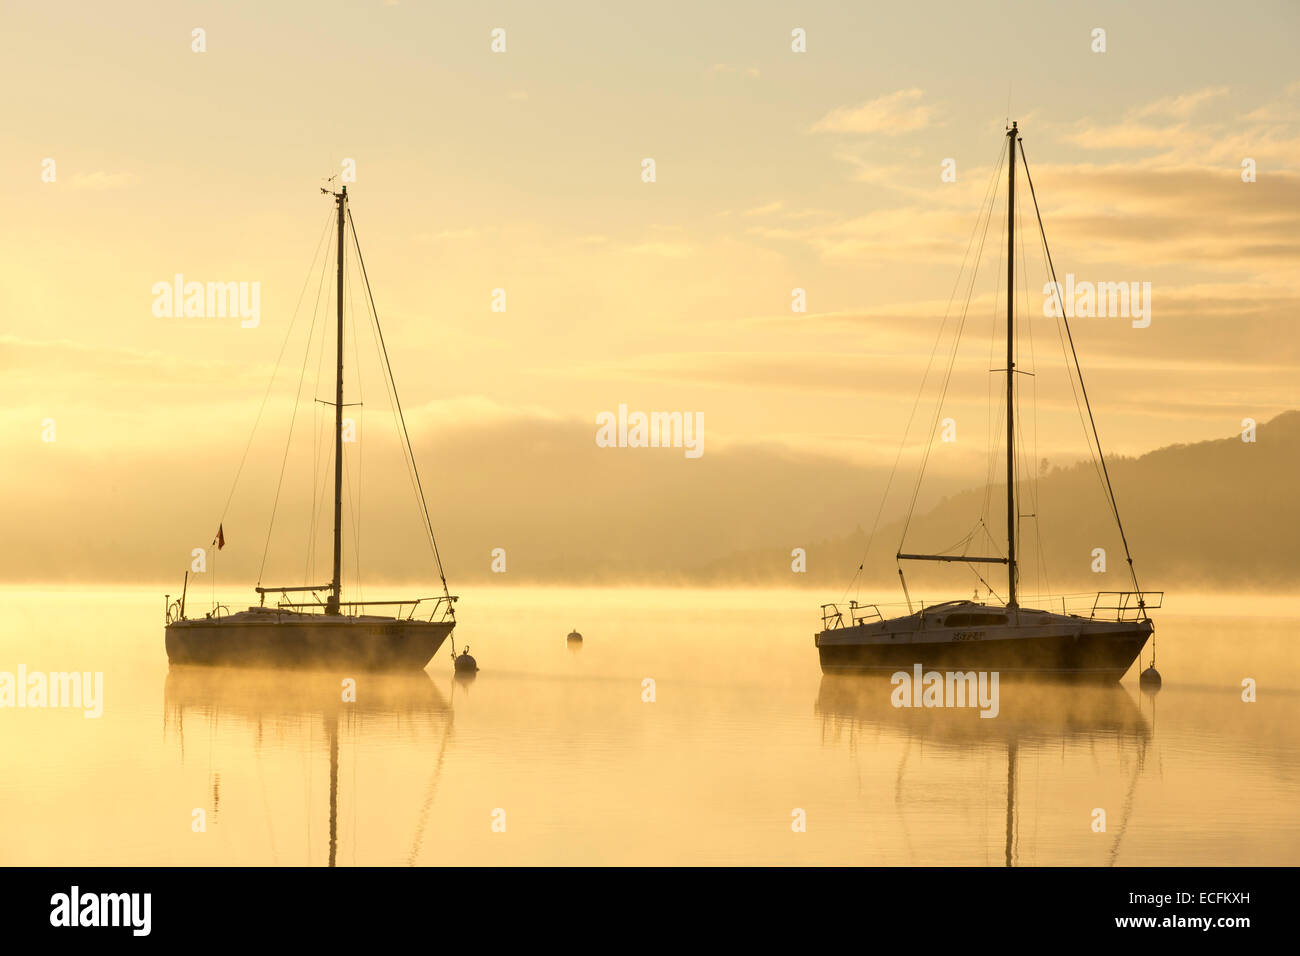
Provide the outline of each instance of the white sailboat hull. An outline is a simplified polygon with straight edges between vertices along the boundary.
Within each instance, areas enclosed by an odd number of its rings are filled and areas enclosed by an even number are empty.
[[[424,621],[389,617],[304,614],[266,608],[252,608],[248,611],[222,617],[175,621],[166,625],[166,650],[171,664],[289,667],[300,669],[423,670],[454,628],[454,621]]]

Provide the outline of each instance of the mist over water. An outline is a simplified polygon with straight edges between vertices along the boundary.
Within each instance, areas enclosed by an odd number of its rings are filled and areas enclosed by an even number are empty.
[[[469,646],[483,669],[471,683],[454,682],[448,644],[421,675],[397,676],[169,668],[163,646],[163,599],[152,590],[4,589],[8,623],[0,634],[0,671],[103,671],[102,717],[87,719],[78,708],[0,708],[0,863],[16,864],[421,864],[888,864],[1027,865],[1292,864],[1300,860],[1300,823],[1294,808],[1300,773],[1300,662],[1291,649],[1300,613],[1293,599],[1169,594],[1157,619],[1158,662],[1165,686],[1154,697],[1138,690],[1135,671],[1110,688],[1002,682],[998,717],[982,720],[975,709],[894,708],[887,678],[822,677],[813,643],[821,597],[809,591],[485,589],[462,592],[455,647]],[[1258,682],[1258,702],[1242,702],[1242,679]],[[356,703],[342,701],[342,678],[356,678]],[[791,831],[796,809],[806,813],[807,832]],[[1106,832],[1093,832],[1095,809],[1106,810]],[[577,650],[565,638],[574,628],[585,637]],[[195,809],[204,811],[206,830],[194,831]]]

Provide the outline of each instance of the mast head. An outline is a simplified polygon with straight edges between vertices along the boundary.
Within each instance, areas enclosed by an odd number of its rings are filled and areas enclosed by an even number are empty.
[[[327,185],[321,187],[319,191],[323,194],[330,195],[335,198],[336,202],[346,200],[347,194],[346,184],[341,184],[341,192],[334,192],[332,188],[333,185],[339,177],[337,173],[325,180]]]

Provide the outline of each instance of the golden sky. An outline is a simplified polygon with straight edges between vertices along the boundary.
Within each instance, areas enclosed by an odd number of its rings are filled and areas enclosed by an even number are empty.
[[[352,207],[412,432],[431,455],[447,440],[467,457],[427,463],[431,474],[472,466],[477,440],[494,453],[511,441],[525,467],[562,470],[589,459],[596,414],[619,406],[702,412],[709,456],[742,461],[756,489],[806,465],[839,475],[833,514],[809,510],[809,528],[871,520],[877,493],[864,478],[856,511],[846,514],[856,467],[892,464],[1010,117],[1019,121],[1058,272],[1085,280],[1151,282],[1152,325],[1141,330],[1120,319],[1079,320],[1074,330],[1106,450],[1127,454],[1224,435],[1297,405],[1300,244],[1300,76],[1294,56],[1300,11],[1293,3],[996,4],[536,3],[375,3],[7,3],[0,47],[9,93],[1,168],[7,188],[0,230],[0,424],[6,449],[7,532],[29,531],[33,509],[56,508],[78,535],[105,521],[120,535],[144,514],[161,523],[141,550],[169,547],[167,526],[188,514],[184,546],[219,513],[331,207],[318,186],[353,159]],[[988,350],[997,310],[996,255],[979,276],[971,312],[981,317],[974,375],[955,380],[946,407],[973,440],[932,465],[943,491],[978,484],[984,475]],[[261,323],[154,316],[152,286],[179,273],[192,280],[260,282]],[[1043,384],[1037,454],[1064,462],[1087,456],[1073,413]],[[518,507],[517,490],[508,481],[465,487],[452,522]],[[637,459],[626,464],[629,499],[655,494]],[[1028,305],[1040,309],[1041,260],[1029,244]],[[544,432],[561,459],[530,460],[529,436]],[[280,458],[269,450],[251,463],[273,475]],[[44,420],[57,422],[57,450],[41,440]],[[807,313],[791,312],[792,289],[806,289]],[[271,404],[267,420],[283,428],[289,407]],[[807,52],[791,51],[793,29],[806,30]],[[506,52],[492,52],[492,29],[505,29]],[[655,159],[656,182],[642,181],[642,159]],[[495,288],[506,290],[506,312],[490,310]],[[1092,52],[1094,28],[1106,30],[1106,52]],[[1244,159],[1255,160],[1257,182],[1242,182]],[[941,182],[941,162],[951,158],[958,179]],[[700,467],[675,452],[672,469]],[[144,505],[167,501],[166,521]]]

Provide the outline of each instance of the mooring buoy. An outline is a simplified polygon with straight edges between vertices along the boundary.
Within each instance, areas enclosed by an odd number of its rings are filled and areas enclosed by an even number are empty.
[[[463,651],[458,656],[453,649],[452,654],[455,674],[459,676],[466,676],[475,674],[478,670],[476,659],[469,654],[469,648],[467,644]]]
[[[1149,690],[1154,690],[1160,688],[1162,681],[1161,676],[1153,664],[1141,673],[1139,678],[1140,686]]]

